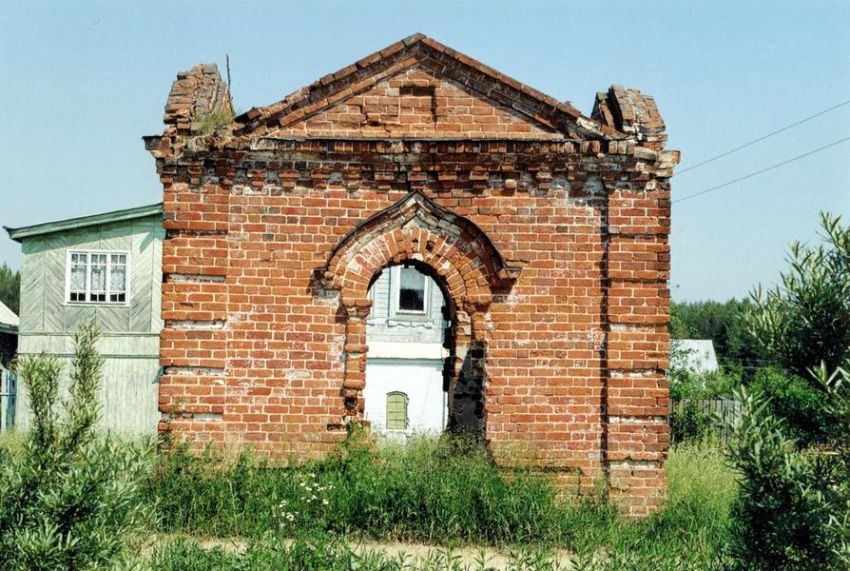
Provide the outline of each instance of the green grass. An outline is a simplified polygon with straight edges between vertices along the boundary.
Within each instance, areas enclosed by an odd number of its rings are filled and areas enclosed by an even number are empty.
[[[362,534],[377,538],[410,539],[434,543],[456,542],[497,544],[511,542],[558,540],[566,511],[558,509],[555,491],[546,479],[521,471],[505,478],[492,464],[485,449],[470,443],[422,439],[405,446],[385,446],[377,452],[355,445],[323,461],[310,463],[289,470],[255,464],[248,453],[229,466],[208,455],[196,458],[181,450],[173,452],[150,487],[151,500],[158,502],[164,531],[201,535],[259,537],[272,528],[288,532],[318,528],[344,534]],[[614,518],[613,510],[596,499],[587,499],[581,509],[593,511],[598,517]]]
[[[24,437],[21,432],[13,431],[0,431],[0,449],[6,450],[11,454],[17,454],[20,450],[24,443]]]
[[[236,115],[231,109],[222,109],[205,114],[199,117],[197,121],[197,129],[200,134],[205,136],[212,134],[221,127],[230,123]]]
[[[722,451],[717,444],[704,442],[692,444],[682,444],[672,449],[667,465],[668,489],[668,502],[662,511],[644,520],[621,522],[615,534],[601,543],[609,554],[608,569],[722,569],[729,537],[730,509],[736,493],[736,485],[733,474],[725,464]]]
[[[543,571],[559,568],[552,556],[559,549],[574,553],[575,569],[602,570],[651,569],[655,570],[720,569],[729,539],[730,508],[737,486],[717,443],[679,444],[671,450],[667,468],[669,499],[663,511],[641,520],[623,519],[602,494],[562,501],[546,478],[524,471],[504,473],[493,465],[486,451],[472,442],[422,439],[407,445],[365,446],[355,440],[324,460],[287,468],[271,466],[246,453],[229,462],[210,454],[197,455],[178,448],[163,455],[145,487],[145,501],[157,509],[156,527],[151,532],[182,537],[241,537],[251,544],[244,553],[230,553],[217,549],[206,549],[184,538],[157,547],[149,563],[156,569],[318,569],[322,568],[395,569],[451,569],[476,571],[485,567],[456,564],[438,555],[400,566],[397,560],[379,553],[355,554],[345,542],[363,539],[409,541],[448,546],[495,546],[515,553],[516,568]],[[20,447],[20,437],[0,436],[0,447],[13,452]],[[283,542],[281,538],[295,538],[296,542]]]
[[[287,469],[255,464],[248,453],[228,464],[207,455],[198,457],[179,450],[168,456],[149,486],[150,501],[158,505],[161,532],[224,537],[241,536],[259,542],[245,555],[209,554],[241,561],[247,557],[282,557],[280,548],[264,543],[271,533],[278,537],[365,537],[381,540],[406,540],[445,545],[539,546],[543,550],[570,549],[584,569],[718,569],[728,540],[729,508],[735,494],[735,483],[718,447],[712,444],[680,445],[672,450],[668,464],[669,502],[660,513],[642,520],[623,520],[603,496],[560,502],[548,480],[528,472],[505,474],[493,466],[485,450],[468,442],[443,440],[419,440],[406,447],[388,446],[375,449],[351,444],[325,460]]]

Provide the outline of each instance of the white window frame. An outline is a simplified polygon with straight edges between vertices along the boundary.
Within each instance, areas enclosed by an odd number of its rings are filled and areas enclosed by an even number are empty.
[[[423,316],[429,314],[431,295],[431,278],[426,274],[419,272],[424,277],[423,304],[423,310],[400,309],[400,297],[401,281],[400,277],[401,269],[405,266],[401,265],[399,266],[394,266],[391,278],[391,284],[394,300],[393,308],[395,314],[408,315],[419,315]],[[418,271],[413,265],[408,268]]]
[[[84,249],[70,249],[66,251],[65,282],[64,304],[71,306],[86,305],[105,306],[129,306],[131,295],[131,259],[130,250]],[[86,254],[86,296],[90,296],[91,278],[91,254],[106,254],[107,258],[106,267],[106,301],[74,301],[70,300],[71,288],[71,262],[72,254]],[[112,264],[111,255],[124,255],[126,260],[125,267],[125,301],[110,301],[110,283]]]

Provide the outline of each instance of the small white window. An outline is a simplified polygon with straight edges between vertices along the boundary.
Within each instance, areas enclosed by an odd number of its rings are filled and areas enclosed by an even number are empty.
[[[66,301],[74,303],[106,303],[125,304],[128,298],[127,294],[128,274],[128,254],[124,252],[90,252],[70,251],[68,255],[68,259],[66,279]]]
[[[426,313],[427,309],[428,286],[429,278],[415,268],[411,267],[401,267],[398,272],[397,307],[397,312],[404,313]]]

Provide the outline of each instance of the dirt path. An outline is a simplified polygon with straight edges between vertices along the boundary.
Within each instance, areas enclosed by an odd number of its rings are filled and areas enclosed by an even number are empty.
[[[463,567],[501,571],[517,567],[519,553],[490,547],[478,547],[470,546],[449,548],[444,546],[407,542],[382,542],[366,540],[349,541],[349,545],[354,552],[360,555],[377,552],[393,559],[402,559],[410,565],[429,560],[451,561]],[[196,542],[205,549],[220,548],[226,552],[237,553],[244,551],[249,543],[241,538],[209,538],[174,535],[156,536],[151,545],[164,545],[173,540],[185,538]],[[571,560],[569,552],[563,550],[547,551],[547,555],[555,568],[568,568]]]

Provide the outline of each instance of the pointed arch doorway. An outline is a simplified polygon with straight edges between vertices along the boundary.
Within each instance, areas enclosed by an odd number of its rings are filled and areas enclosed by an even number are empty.
[[[395,203],[365,220],[343,237],[331,253],[326,265],[317,271],[321,291],[339,291],[340,315],[345,324],[344,367],[341,395],[345,412],[340,422],[328,424],[331,430],[365,420],[366,404],[365,394],[368,356],[375,356],[367,341],[369,319],[374,302],[369,291],[387,268],[410,266],[431,277],[442,292],[451,336],[443,344],[449,351],[443,374],[448,410],[445,426],[451,430],[469,432],[482,436],[486,433],[486,355],[488,312],[494,293],[509,291],[521,270],[519,265],[504,258],[487,235],[472,222],[438,205],[420,191],[412,191]],[[409,286],[398,292],[397,299],[411,311],[416,310],[416,284],[423,281],[410,272],[404,280]]]

